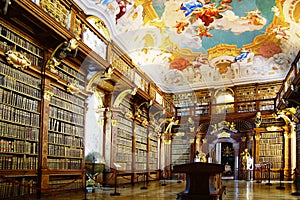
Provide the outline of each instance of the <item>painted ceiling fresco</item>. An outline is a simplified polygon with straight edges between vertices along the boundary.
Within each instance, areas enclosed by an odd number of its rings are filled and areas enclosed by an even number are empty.
[[[83,8],[88,15],[93,15],[103,21],[108,31],[107,37],[117,42],[129,54],[136,65],[151,77],[154,82],[165,92],[177,92],[186,90],[226,86],[255,82],[260,82],[283,79],[290,67],[291,62],[300,49],[300,0],[151,0],[147,1],[139,0],[77,0],[78,4]]]

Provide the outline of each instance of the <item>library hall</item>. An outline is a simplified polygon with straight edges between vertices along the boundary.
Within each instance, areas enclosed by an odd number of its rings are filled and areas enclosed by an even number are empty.
[[[296,200],[300,197],[300,0],[0,0],[0,200],[133,200],[248,200],[261,199]]]

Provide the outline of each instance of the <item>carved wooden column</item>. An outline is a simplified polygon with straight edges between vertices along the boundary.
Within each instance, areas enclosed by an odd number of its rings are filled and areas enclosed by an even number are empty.
[[[136,121],[134,121],[133,126],[132,144],[132,169],[131,184],[133,185],[137,177],[136,170],[136,129],[137,131],[136,126],[137,126]]]
[[[43,96],[41,100],[41,114],[40,129],[41,127],[39,142],[40,140],[40,150],[39,154],[38,171],[39,178],[38,181],[38,188],[48,188],[49,181],[48,166],[47,162],[48,152],[48,139],[49,119],[50,105],[51,97],[53,96],[52,89],[50,85],[51,81],[47,78],[45,78],[43,84],[42,92]],[[43,190],[37,190],[38,197],[42,195]]]

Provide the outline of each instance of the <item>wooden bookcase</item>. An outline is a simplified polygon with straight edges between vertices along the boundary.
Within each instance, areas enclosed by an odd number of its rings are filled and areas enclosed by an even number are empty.
[[[75,183],[61,189],[61,190],[72,189],[78,189],[83,187],[82,171],[84,164],[84,142],[85,94],[71,94],[68,88],[69,84],[75,84],[78,88],[84,90],[85,86],[85,74],[74,65],[67,63],[62,63],[58,68],[57,75],[47,71],[43,76],[44,53],[44,49],[34,40],[8,23],[1,20],[0,27],[0,127],[0,198],[8,198],[27,195],[32,195],[39,192],[36,188],[57,188],[76,179]],[[6,60],[8,51],[20,54],[27,59],[27,65],[23,65]],[[49,104],[45,98],[45,94],[49,95]],[[46,168],[48,171],[44,172]]]
[[[124,117],[123,113],[119,113],[118,120],[117,132],[117,136],[115,140],[116,142],[116,158],[115,162],[119,164],[121,167],[117,169],[124,172],[131,172],[132,170],[132,141],[133,133],[132,135],[133,127],[133,121],[129,118]],[[127,100],[123,100],[120,105],[120,108],[124,110],[124,113],[130,113],[132,110],[131,104]]]
[[[36,190],[29,188],[36,187],[38,179],[37,172],[39,163],[40,143],[40,126],[41,112],[40,108],[41,102],[41,81],[38,67],[39,68],[43,60],[43,52],[42,48],[38,46],[31,40],[26,38],[19,32],[14,30],[11,26],[0,21],[0,112],[0,199],[6,199],[12,197],[26,195],[35,194]],[[20,66],[20,68],[12,66],[5,60],[5,53],[10,50],[14,50],[21,53],[31,62],[31,69],[27,69]],[[13,180],[31,187],[22,187],[11,182]]]
[[[149,129],[149,148],[149,154],[148,152],[149,157],[149,161],[148,168],[150,172],[158,170],[158,148],[159,150],[158,141],[159,139],[155,131],[151,126]]]
[[[187,136],[178,136],[174,137],[171,144],[172,146],[172,165],[176,165],[190,163],[191,145],[190,138]]]
[[[285,161],[289,159],[285,156],[291,156],[285,152],[287,147],[285,143],[284,130],[280,127],[284,126],[285,122],[280,119],[272,118],[263,118],[260,128],[255,128],[255,142],[252,144],[255,144],[254,148],[255,152],[255,164],[260,164],[264,169],[264,173],[257,173],[256,178],[265,180],[269,178],[268,170],[266,167],[270,164],[270,180],[279,180],[280,176],[279,169],[288,170]]]
[[[136,145],[135,154],[135,171],[138,172],[143,172],[147,171],[147,155],[148,151],[147,150],[148,142],[147,137],[148,139],[148,131],[147,127],[145,127],[139,124],[136,124],[135,127],[135,143],[136,141],[135,147]]]

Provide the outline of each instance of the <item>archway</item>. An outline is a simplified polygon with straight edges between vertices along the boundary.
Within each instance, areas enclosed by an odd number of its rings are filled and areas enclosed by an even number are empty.
[[[222,164],[225,166],[223,174],[223,179],[237,179],[238,177],[239,150],[240,146],[238,142],[229,136],[228,138],[218,138],[211,143],[209,145],[209,152],[210,158],[209,156],[209,161],[213,163]]]

